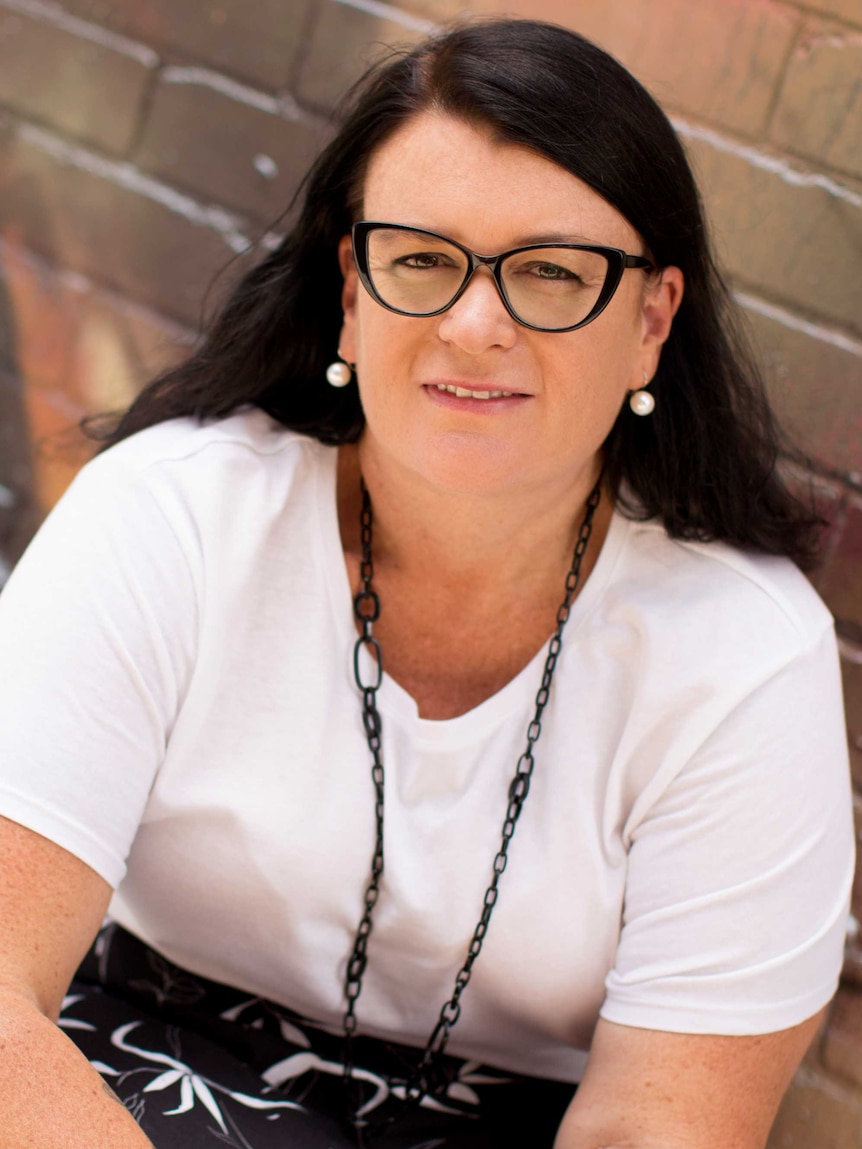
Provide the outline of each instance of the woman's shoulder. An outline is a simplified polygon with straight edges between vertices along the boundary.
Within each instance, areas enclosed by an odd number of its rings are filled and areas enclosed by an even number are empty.
[[[107,506],[137,497],[153,500],[162,508],[182,509],[185,516],[197,521],[202,517],[227,528],[232,515],[248,527],[257,514],[266,517],[318,491],[317,477],[334,469],[335,450],[312,438],[287,429],[258,408],[246,407],[223,419],[201,422],[191,418],[173,419],[142,430],[102,452],[84,466],[66,497],[84,501],[92,507]]]
[[[269,464],[280,466],[296,465],[300,459],[319,456],[328,449],[315,440],[285,427],[258,408],[247,406],[222,419],[201,421],[186,417],[169,420],[144,429],[108,449],[87,464],[87,469],[118,474],[138,474],[167,465],[188,463],[187,472],[191,477],[196,469],[218,468],[233,460],[258,461],[264,469]]]
[[[766,644],[798,650],[817,642],[833,625],[832,616],[807,578],[792,561],[784,557],[743,550],[720,541],[705,542],[672,538],[659,521],[638,522],[627,520],[620,526],[624,539],[615,568],[613,595],[622,601],[627,597],[651,629],[659,629],[678,640],[687,635],[705,653],[723,646],[762,647]]]
[[[71,536],[110,537],[116,546],[159,546],[165,530],[185,554],[200,556],[214,547],[220,551],[270,537],[275,525],[313,518],[320,499],[326,497],[335,468],[335,450],[284,427],[258,409],[248,407],[218,421],[201,422],[183,417],[151,426],[114,445],[86,463],[50,515],[37,537],[56,539],[65,548]]]

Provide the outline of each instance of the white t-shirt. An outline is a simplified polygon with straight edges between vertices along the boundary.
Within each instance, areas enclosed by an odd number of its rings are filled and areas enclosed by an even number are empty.
[[[182,419],[144,431],[88,464],[50,517],[0,596],[0,812],[61,844],[118,887],[110,911],[118,921],[180,965],[340,1026],[344,968],[361,912],[374,837],[371,766],[352,669],[354,626],[335,503],[336,452],[248,410],[204,428]],[[788,1028],[816,1012],[835,992],[854,865],[849,782],[836,653],[830,616],[791,563],[726,547],[671,541],[658,523],[637,524],[615,514],[597,564],[574,604],[536,752],[536,769],[483,951],[477,963],[449,1049],[514,1071],[577,1081],[598,1015],[628,1025],[686,1032],[745,1034]],[[524,745],[546,649],[513,680],[475,710],[448,721],[421,720],[410,696],[387,676],[379,693],[386,781],[386,870],[358,1012],[362,1032],[423,1046],[467,950],[498,846],[510,780]]]

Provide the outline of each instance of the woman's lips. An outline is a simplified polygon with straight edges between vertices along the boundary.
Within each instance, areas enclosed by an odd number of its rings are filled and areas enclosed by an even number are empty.
[[[434,387],[438,390],[453,394],[460,398],[473,398],[481,400],[501,398],[507,398],[519,393],[513,391],[472,389],[455,384],[448,384],[439,383],[428,385]]]
[[[498,408],[519,404],[531,396],[524,393],[507,390],[497,387],[466,386],[462,383],[435,382],[423,384],[423,388],[432,400],[444,405],[464,409]]]

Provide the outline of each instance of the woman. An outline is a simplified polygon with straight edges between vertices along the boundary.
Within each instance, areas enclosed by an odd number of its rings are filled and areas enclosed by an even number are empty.
[[[710,261],[696,189],[665,116],[621,66],[573,33],[535,22],[499,21],[458,27],[383,65],[359,87],[351,113],[312,171],[297,228],[237,289],[198,353],[145,391],[33,543],[0,602],[4,877],[2,1111],[9,1144],[112,1146],[554,1145],[558,1149],[761,1149],[782,1093],[836,985],[853,863],[848,778],[830,617],[789,560],[810,558],[813,525],[775,475],[775,433],[753,370],[733,338],[725,293]],[[81,967],[57,1028],[50,1021],[109,904],[112,920]]]

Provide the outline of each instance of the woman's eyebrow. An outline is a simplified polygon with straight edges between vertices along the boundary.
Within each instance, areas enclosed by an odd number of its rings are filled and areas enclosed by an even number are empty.
[[[517,237],[512,246],[524,246],[547,243],[583,243],[598,242],[585,236],[572,233],[553,233],[549,232]]]

